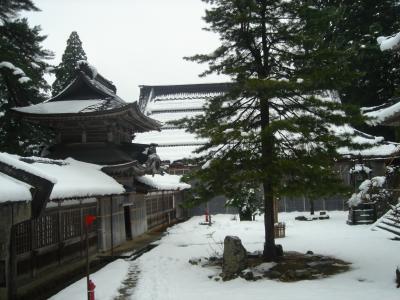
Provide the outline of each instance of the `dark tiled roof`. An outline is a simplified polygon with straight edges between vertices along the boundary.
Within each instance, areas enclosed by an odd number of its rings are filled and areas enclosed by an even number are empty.
[[[224,83],[217,83],[195,84],[173,85],[141,85],[140,88],[139,105],[142,110],[144,109],[150,99],[148,98],[154,98],[161,95],[176,94],[205,94],[224,93],[228,91],[231,87],[233,83],[226,82]]]
[[[146,116],[141,112],[136,103],[127,103],[116,95],[116,88],[112,83],[96,72],[96,73],[85,64],[80,64],[76,76],[66,88],[54,97],[42,103],[25,107],[14,108],[13,110],[27,120],[35,122],[56,122],[62,118],[64,120],[74,118],[78,118],[82,120],[86,118],[101,117],[119,118],[122,114],[135,130],[141,132],[151,130],[159,130],[160,126],[156,121]]]

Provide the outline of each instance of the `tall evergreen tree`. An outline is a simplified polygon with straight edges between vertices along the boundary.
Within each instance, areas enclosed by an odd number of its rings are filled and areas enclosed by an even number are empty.
[[[52,86],[52,93],[54,97],[57,94],[66,87],[74,76],[76,67],[78,61],[83,60],[87,60],[87,57],[84,50],[83,51],[82,43],[77,32],[73,31],[70,35],[67,41],[67,45],[63,55],[62,60],[58,67],[55,70],[56,79]]]
[[[0,12],[0,19],[3,21],[7,19],[9,19],[17,17],[18,13],[19,12],[23,10],[26,11],[38,11],[38,9],[33,3],[31,0],[2,0],[0,4],[1,9]]]
[[[20,10],[38,10],[31,1],[25,0],[0,1],[0,47],[0,151],[23,154],[37,154],[38,147],[49,140],[49,136],[38,128],[29,124],[25,124],[18,119],[10,112],[10,108],[17,106],[23,106],[38,103],[44,100],[45,94],[49,87],[43,76],[49,66],[46,60],[52,57],[52,53],[42,48],[41,43],[46,37],[40,35],[40,28],[36,27],[30,28],[26,19],[18,19],[18,14]]]
[[[395,32],[398,32],[400,27],[400,2],[392,0],[369,1],[367,0],[356,1],[334,0],[326,0],[324,1],[319,1],[320,6],[333,5],[341,12],[340,16],[333,21],[331,29],[326,36],[329,42],[334,41],[337,47],[352,53],[351,62],[351,68],[358,71],[362,75],[353,80],[350,85],[340,90],[343,101],[356,104],[360,106],[376,106],[388,101],[391,97],[400,95],[400,53],[381,52],[376,41],[379,36],[389,36]]]
[[[353,118],[361,119],[355,110],[345,109],[339,101],[332,100],[330,91],[339,89],[355,75],[349,71],[345,54],[326,44],[320,32],[328,31],[332,20],[338,12],[333,8],[317,8],[302,0],[283,1],[259,0],[202,0],[210,5],[205,17],[209,30],[218,33],[222,45],[209,55],[197,55],[188,59],[208,64],[210,68],[203,74],[220,73],[230,76],[234,82],[232,88],[226,95],[215,98],[206,105],[204,115],[178,122],[201,137],[208,138],[209,142],[198,150],[203,154],[198,163],[207,165],[190,176],[200,182],[195,189],[197,196],[211,194],[224,194],[230,198],[236,194],[247,184],[254,186],[257,182],[263,187],[265,236],[264,255],[265,260],[274,260],[277,255],[274,233],[274,198],[287,194],[306,194],[311,196],[338,192],[343,188],[334,167],[334,161],[340,158],[336,150],[343,145],[353,146],[351,134],[338,135],[336,129]]]

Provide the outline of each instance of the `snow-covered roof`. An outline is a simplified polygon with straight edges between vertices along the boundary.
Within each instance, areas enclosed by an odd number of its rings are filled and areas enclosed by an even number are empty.
[[[400,46],[400,32],[390,36],[386,37],[382,36],[377,38],[377,41],[380,47],[381,51],[392,50],[398,49]]]
[[[390,121],[394,119],[395,118],[399,117],[400,113],[400,101],[396,103],[390,102],[388,102],[378,106],[372,107],[365,107],[361,108],[361,110],[366,117],[370,118],[371,119],[367,121],[368,124],[373,126],[387,123],[389,123],[385,125],[389,125]]]
[[[77,100],[64,101],[50,102],[39,103],[39,104],[23,107],[14,108],[15,111],[32,114],[60,114],[77,113],[81,113],[95,111],[100,107],[105,108],[108,101],[99,99],[87,100],[81,100],[77,99]],[[108,106],[108,109],[116,108],[112,106]]]
[[[167,122],[179,120],[183,118],[191,118],[199,115],[203,113],[203,111],[201,110],[193,110],[189,111],[173,111],[155,112],[147,115],[154,119],[164,124],[162,128],[172,128],[175,126],[168,124],[167,123]]]
[[[98,125],[89,125],[93,117],[113,119],[112,122],[130,130],[133,132],[144,132],[150,130],[157,130],[161,127],[159,123],[143,114],[139,107],[137,102],[127,103],[116,94],[116,87],[109,81],[103,77],[94,70],[95,68],[83,61],[79,65],[75,78],[58,94],[45,102],[24,107],[16,107],[12,109],[16,114],[21,115],[24,120],[37,123],[40,122],[49,127],[57,127],[54,122],[62,123],[67,120],[75,122],[78,118],[83,121],[90,120],[85,125],[89,136],[92,131],[99,131]],[[106,127],[109,122],[104,122],[102,126]]]
[[[134,141],[139,143],[148,144],[154,143],[158,145],[158,147],[167,146],[176,146],[189,145],[191,146],[196,145],[200,145],[205,144],[207,140],[203,138],[198,138],[195,134],[187,132],[183,129],[178,129],[174,128],[172,129],[164,129],[160,132],[154,131],[138,134]]]
[[[207,140],[203,138],[198,138],[195,134],[189,133],[170,124],[165,124],[167,122],[184,118],[190,118],[204,113],[204,106],[206,102],[214,97],[222,95],[225,90],[213,90],[214,85],[210,84],[210,90],[207,90],[207,85],[202,84],[198,86],[202,91],[196,91],[196,85],[189,85],[185,88],[189,90],[184,90],[184,86],[176,86],[175,90],[172,86],[166,86],[162,88],[158,86],[152,87],[147,86],[141,92],[142,104],[146,102],[146,106],[141,108],[145,113],[163,124],[161,132],[152,131],[135,135],[134,142],[147,144],[154,143],[158,145],[157,152],[162,160],[168,160],[172,162],[186,158],[195,158],[199,154],[192,153],[201,146],[205,144]],[[337,135],[353,135],[353,142],[363,145],[371,145],[369,149],[357,150],[349,149],[344,147],[337,150],[343,155],[374,157],[382,157],[394,155],[400,151],[399,144],[386,142],[384,141],[383,137],[377,137],[366,134],[355,129],[348,125],[337,127],[332,126],[333,133]],[[330,92],[320,94],[319,96],[322,100],[331,101],[340,101],[336,93]],[[398,109],[400,113],[400,103]]]
[[[32,201],[32,195],[30,191],[31,186],[25,183],[7,175],[0,172],[0,192],[1,190],[0,198],[0,202],[28,201]]]
[[[117,95],[115,86],[95,71],[93,66],[91,66],[86,62],[82,61],[78,65],[76,76],[66,87],[55,96],[42,103],[25,107],[14,108],[15,111],[28,114],[60,114],[83,113],[108,110],[125,106],[128,104]]]
[[[83,197],[98,196],[124,193],[126,189],[114,179],[101,171],[102,166],[86,163],[69,158],[65,160],[57,160],[35,157],[22,157],[6,153],[0,153],[0,161],[17,169],[20,169],[53,182],[54,186],[50,196],[50,200]],[[8,199],[4,196],[3,189],[0,195],[0,202],[8,201],[27,200],[31,200],[31,197],[27,197],[27,189],[29,192],[29,186],[19,182],[1,173],[1,178],[2,186],[11,180],[14,180],[8,188],[12,188],[14,191],[18,191],[13,199]],[[24,197],[18,200],[19,195]]]
[[[199,156],[199,154],[194,153],[199,147],[199,145],[193,146],[186,146],[183,145],[179,146],[173,146],[157,147],[157,153],[159,156],[161,160],[168,160],[172,162],[184,159],[191,159],[195,158]]]
[[[398,154],[400,153],[400,144],[387,142],[388,143],[380,144],[376,145],[366,149],[360,150],[348,149],[347,147],[341,148],[338,151],[340,154],[345,155],[359,156],[368,157],[386,157]]]
[[[181,177],[182,176],[175,175],[171,175],[166,173],[163,175],[157,174],[153,175],[149,175],[139,176],[135,179],[142,183],[154,188],[158,190],[180,190],[189,189],[191,186],[188,184],[181,182],[180,183]]]
[[[152,131],[135,135],[134,142],[147,144],[154,143],[158,145],[157,152],[162,160],[174,161],[199,156],[193,153],[198,147],[206,142],[206,139],[199,138],[194,135],[176,127],[166,122],[195,117],[203,113],[204,106],[206,102],[214,97],[223,95],[230,86],[230,83],[208,84],[177,85],[161,86],[147,86],[141,87],[141,95],[142,109],[147,115],[163,124],[161,132]]]
[[[146,112],[150,113],[166,111],[183,110],[195,110],[193,109],[202,110],[206,102],[206,97],[202,98],[198,97],[189,97],[185,98],[169,99],[170,98],[165,99],[162,97],[156,97],[146,108]],[[176,95],[177,98],[181,95]]]
[[[34,168],[32,165],[20,160],[21,158],[20,156],[3,152],[0,152],[0,162],[4,163],[15,168],[15,169],[19,169],[25,171],[29,173],[45,179],[53,183],[57,183],[57,179],[53,176],[37,168]]]
[[[385,141],[383,137],[378,137],[371,135],[365,133],[355,129],[348,125],[337,127],[331,127],[332,131],[337,135],[352,135],[353,142],[362,146],[366,146],[369,148],[363,149],[349,149],[348,147],[344,147],[337,149],[338,153],[345,156],[349,155],[350,156],[377,157],[385,157],[392,156],[400,152],[400,144],[391,142]]]
[[[32,163],[33,167],[52,175],[57,179],[57,181],[50,196],[50,200],[68,198],[98,196],[124,193],[126,189],[114,179],[101,171],[102,166],[86,163],[69,158],[63,161],[66,163],[62,165],[57,164],[37,162]]]

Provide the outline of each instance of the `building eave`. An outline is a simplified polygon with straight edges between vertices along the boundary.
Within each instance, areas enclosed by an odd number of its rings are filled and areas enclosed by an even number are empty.
[[[71,113],[57,113],[51,114],[27,113],[12,109],[13,113],[30,122],[37,123],[49,123],[69,121],[78,121],[98,119],[107,119],[119,117],[126,117],[133,127],[138,127],[136,131],[142,132],[154,130],[160,131],[161,123],[151,118],[144,115],[139,109],[136,102],[132,103],[129,103],[123,106],[108,110],[87,112]]]

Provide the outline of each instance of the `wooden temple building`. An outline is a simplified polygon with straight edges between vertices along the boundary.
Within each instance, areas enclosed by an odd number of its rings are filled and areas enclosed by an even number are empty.
[[[200,146],[206,143],[206,139],[201,139],[191,133],[187,132],[183,129],[167,123],[167,122],[196,116],[203,113],[203,106],[214,97],[222,95],[227,92],[231,84],[227,83],[210,83],[208,84],[168,85],[158,86],[140,86],[139,106],[142,112],[146,115],[162,123],[161,131],[153,131],[142,133],[137,135],[137,140],[144,143],[151,141],[157,144],[157,151],[162,161],[168,162],[168,171],[172,174],[184,174],[190,170],[190,165],[184,161],[195,157],[194,151]]]
[[[194,152],[197,148],[206,143],[206,140],[198,137],[194,134],[188,132],[184,129],[167,123],[167,122],[196,116],[204,113],[204,105],[215,97],[220,96],[227,92],[231,87],[231,83],[227,82],[223,83],[188,84],[182,85],[144,85],[140,86],[139,106],[141,111],[146,115],[160,122],[162,126],[160,131],[151,131],[137,134],[136,140],[141,143],[157,143],[157,152],[161,160],[163,165],[169,174],[175,174],[180,175],[188,173],[194,168],[198,167],[191,160],[197,156]],[[211,214],[224,213],[237,213],[235,208],[225,206],[225,196],[216,196],[206,203],[186,210],[189,216],[198,215],[204,215],[206,208]]]
[[[157,152],[163,164],[167,166],[168,172],[172,174],[184,174],[196,167],[191,160],[196,157],[195,149],[208,142],[183,129],[167,123],[167,122],[196,116],[204,113],[204,105],[214,97],[222,95],[228,91],[233,83],[209,83],[207,84],[168,85],[144,85],[140,87],[139,107],[144,114],[162,123],[161,131],[151,131],[137,134],[136,141],[143,143],[157,143]],[[345,183],[354,186],[360,181],[360,174],[352,171],[357,164],[363,163],[372,170],[367,176],[381,176],[385,174],[385,165],[395,157],[400,155],[400,144],[386,141],[382,138],[367,134],[349,126],[339,129],[337,134],[355,134],[358,142],[362,144],[375,145],[371,148],[362,150],[338,149],[344,158],[337,165],[339,174]],[[285,212],[310,210],[310,201],[304,197],[282,197],[279,202],[279,210]],[[332,197],[324,199],[318,199],[313,202],[315,210],[347,210],[347,198],[341,197]],[[224,197],[218,196],[207,204],[212,213],[223,213],[227,211]],[[201,206],[189,210],[189,215],[199,215],[204,213],[205,207]],[[391,113],[397,111],[396,117],[400,116],[400,102],[395,109],[390,108]],[[386,123],[390,121],[392,125],[399,124],[394,121],[392,113],[390,118],[385,119]],[[384,117],[389,115],[385,110]]]
[[[22,157],[0,152],[0,184],[2,191],[0,198],[1,231],[0,242],[0,299],[18,299],[48,286],[47,282],[56,281],[81,263],[84,257],[84,216],[90,214],[97,217],[89,233],[90,254],[94,257],[97,253],[112,254],[119,245],[158,226],[168,225],[179,216],[179,204],[182,200],[182,190],[191,186],[179,182],[179,177],[161,173],[159,157],[153,144],[132,144],[135,134],[160,129],[160,123],[144,115],[136,102],[128,104],[116,95],[116,87],[85,62],[80,62],[75,78],[56,96],[42,103],[13,109],[15,116],[29,122],[51,129],[55,135],[55,143],[43,151],[43,157]]]

